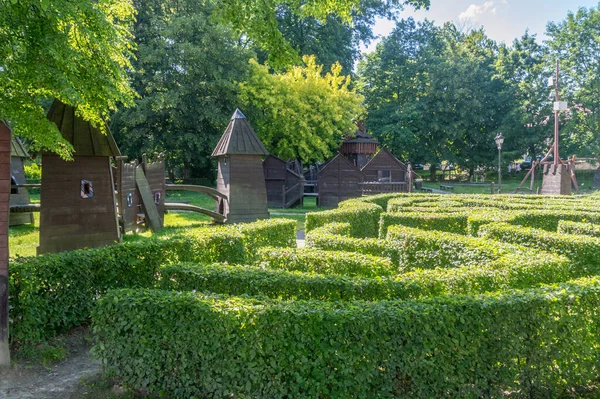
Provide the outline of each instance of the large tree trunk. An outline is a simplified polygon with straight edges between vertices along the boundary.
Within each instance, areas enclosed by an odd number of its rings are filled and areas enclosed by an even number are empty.
[[[430,164],[430,171],[429,169],[430,175],[430,181],[432,182],[436,182],[437,180],[437,175],[436,177],[437,169],[437,168],[435,164]]]
[[[11,132],[7,125],[0,119],[0,366],[10,366],[10,360],[8,326],[8,239],[8,227],[10,192],[11,176]]]

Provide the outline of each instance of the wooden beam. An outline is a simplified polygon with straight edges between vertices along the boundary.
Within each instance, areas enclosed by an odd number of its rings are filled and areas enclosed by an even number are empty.
[[[10,162],[11,148],[11,131],[6,122],[0,120],[0,199],[0,226],[2,227],[0,231],[0,366],[10,366],[9,335],[9,282],[8,278],[9,274],[9,263],[8,232],[10,187],[11,181],[11,166]]]
[[[161,227],[160,216],[159,216],[149,184],[145,176],[144,170],[140,167],[136,167],[136,184],[139,190],[145,212],[145,217],[148,222],[151,229],[155,232],[159,231]]]
[[[188,204],[182,203],[165,203],[165,210],[173,210],[190,211],[197,212],[205,214],[209,216],[216,222],[220,223],[224,223],[225,219],[224,215],[196,206]]]

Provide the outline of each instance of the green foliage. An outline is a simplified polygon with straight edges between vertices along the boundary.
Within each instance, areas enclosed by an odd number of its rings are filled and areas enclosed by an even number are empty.
[[[250,260],[256,253],[259,248],[267,246],[272,247],[296,247],[296,222],[293,220],[277,218],[279,219],[271,219],[263,220],[251,223],[244,223],[238,224],[233,227],[242,234],[246,249],[247,259]]]
[[[319,227],[332,223],[343,221],[350,224],[350,234],[354,237],[377,237],[379,229],[379,220],[382,209],[379,205],[362,202],[356,200],[352,202],[348,201],[340,204],[340,208],[332,210],[315,213],[306,213],[306,224],[305,228],[307,233]]]
[[[24,171],[27,182],[36,182],[36,183],[41,181],[41,167],[36,163],[30,162],[32,163],[26,164],[24,166]]]
[[[498,223],[484,225],[480,229],[480,236],[505,242],[514,243],[518,243],[525,246],[541,249],[565,255],[573,262],[574,266],[583,268],[590,274],[596,274],[600,273],[600,257],[597,256],[600,252],[600,239],[595,237],[589,237],[581,235],[568,235],[551,232],[544,230]]]
[[[561,220],[558,224],[558,233],[565,234],[574,234],[585,235],[595,237],[600,237],[600,225],[588,223],[574,222],[565,220]]]
[[[259,250],[257,263],[262,267],[274,269],[333,275],[358,276],[366,277],[387,276],[396,274],[397,270],[389,259],[355,252],[333,251],[328,251],[311,248],[276,248],[264,247]]]
[[[134,107],[119,110],[112,118],[111,127],[122,152],[134,158],[140,158],[143,153],[164,152],[171,178],[176,171],[183,174],[185,179],[192,176],[213,178],[214,164],[209,155],[222,134],[235,108],[239,106],[237,83],[245,79],[248,72],[248,62],[252,53],[239,44],[239,40],[227,26],[219,23],[213,17],[216,1],[197,2],[193,0],[157,2],[153,0],[142,0],[135,3],[138,13],[134,33],[137,46],[136,58],[133,62],[136,72],[132,74],[132,85],[140,95]]]
[[[514,392],[517,397],[567,397],[573,388],[593,385],[597,379],[598,318],[594,316],[600,303],[600,284],[596,278],[546,288],[469,297],[442,297],[408,302],[351,302],[258,300],[150,290],[126,290],[112,291],[100,299],[93,315],[96,344],[93,350],[111,372],[119,376],[126,384],[176,397],[363,397],[428,398],[437,397],[501,397],[506,392]]]
[[[28,345],[51,337],[88,321],[90,311],[99,295],[112,288],[153,287],[160,266],[182,262],[199,262],[203,263],[226,262],[243,264],[255,258],[257,249],[267,244],[284,246],[295,241],[294,221],[276,219],[271,221],[266,221],[223,227],[187,229],[184,235],[141,240],[97,249],[80,250],[27,258],[17,258],[11,264],[10,283],[11,325],[11,340],[13,344]]]
[[[290,299],[351,300],[361,299],[368,300],[375,300],[416,297],[421,296],[415,286],[412,290],[402,281],[397,282],[391,277],[382,277],[372,278],[319,274],[266,268],[257,266],[245,266],[221,264],[178,264],[164,266],[160,271],[160,278],[156,286],[161,289],[175,291],[195,291],[216,293],[231,296],[248,295],[256,297],[264,297]],[[349,257],[344,255],[341,260]]]
[[[389,225],[401,225],[409,227],[417,227],[423,230],[434,230],[460,234],[466,234],[467,228],[467,223],[468,215],[464,213],[449,213],[445,214],[437,213],[428,213],[407,212],[403,213],[381,213],[379,236],[381,238],[386,237]]]
[[[46,148],[67,157],[72,148],[61,136],[56,126],[47,121],[41,101],[57,98],[63,102],[77,107],[79,114],[102,128],[109,111],[116,109],[116,103],[131,104],[134,94],[129,84],[127,70],[131,68],[132,44],[130,29],[134,21],[134,9],[131,1],[98,0],[93,2],[82,0],[71,1],[61,0],[22,0],[16,1],[3,1],[0,16],[0,85],[4,90],[0,100],[0,118],[8,119],[16,134],[34,141],[36,148]]]
[[[253,59],[250,64],[251,74],[249,79],[241,84],[240,96],[245,103],[254,106],[258,111],[251,121],[259,136],[269,151],[283,159],[300,159],[305,162],[323,161],[331,157],[333,150],[338,148],[345,134],[353,129],[353,122],[362,112],[362,97],[349,87],[351,77],[341,75],[341,67],[338,63],[331,67],[331,71],[322,76],[322,66],[317,65],[314,56],[303,58],[305,66],[293,66],[288,72],[273,75],[267,66],[260,65]]]

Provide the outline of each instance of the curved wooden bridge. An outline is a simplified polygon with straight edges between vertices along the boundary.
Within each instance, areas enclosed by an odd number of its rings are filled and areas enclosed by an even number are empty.
[[[203,186],[191,185],[187,185],[165,184],[165,191],[190,191],[204,194],[212,198],[216,201],[223,200],[228,202],[228,197],[220,192],[213,188]],[[205,214],[211,217],[216,223],[223,223],[227,220],[223,214],[200,207],[188,204],[178,203],[171,203],[165,202],[165,210],[174,210],[191,211]]]

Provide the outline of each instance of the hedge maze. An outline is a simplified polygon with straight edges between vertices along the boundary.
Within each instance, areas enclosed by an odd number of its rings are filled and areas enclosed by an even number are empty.
[[[389,194],[345,201],[338,209],[306,215],[306,249],[295,249],[293,221],[275,220],[221,228],[190,231],[172,238],[21,260],[13,269],[13,340],[29,344],[92,319],[96,342],[93,350],[108,369],[129,385],[169,397],[298,398],[559,398],[597,396],[600,338],[600,213],[592,197],[492,196],[444,196],[409,194]]]

